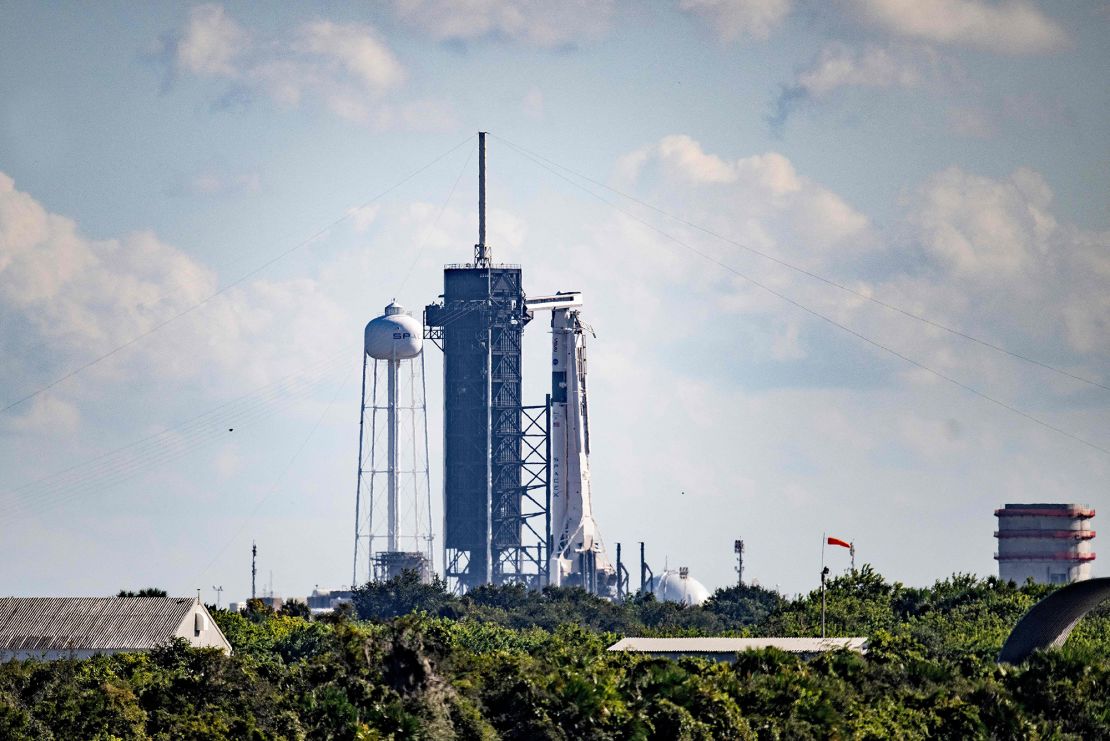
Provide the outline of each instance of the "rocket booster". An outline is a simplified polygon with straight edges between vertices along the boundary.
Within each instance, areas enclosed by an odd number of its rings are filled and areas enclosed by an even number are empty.
[[[593,564],[598,571],[610,573],[614,570],[608,559],[592,510],[589,465],[590,445],[586,377],[585,333],[577,309],[569,307],[552,308],[552,358],[551,457],[550,461],[552,544],[549,567],[550,583],[558,585],[573,574],[581,577],[581,554],[593,552]]]

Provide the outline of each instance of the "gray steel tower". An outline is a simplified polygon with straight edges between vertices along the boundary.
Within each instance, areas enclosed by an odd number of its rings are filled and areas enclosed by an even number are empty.
[[[485,583],[500,583],[516,579],[523,572],[523,560],[542,562],[541,545],[534,554],[521,543],[526,516],[521,507],[528,488],[522,485],[522,472],[527,469],[521,451],[533,418],[521,401],[521,336],[532,314],[526,309],[520,265],[493,264],[489,246],[485,242],[485,134],[479,133],[479,237],[472,263],[445,265],[443,302],[426,306],[424,318],[425,335],[444,351],[444,576],[460,592]]]

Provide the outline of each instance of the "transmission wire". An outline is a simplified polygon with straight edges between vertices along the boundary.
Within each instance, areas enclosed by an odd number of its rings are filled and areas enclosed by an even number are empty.
[[[1080,443],[1104,454],[1110,455],[1110,449],[1067,431],[971,386],[879,342],[807,306],[687,243],[645,220],[571,179],[541,161],[518,149],[519,153],[563,180],[580,189],[631,219],[708,261],[805,312],[830,324],[885,352],[983,399],[1063,436]]]
[[[768,260],[889,310],[1017,359],[1081,382],[1109,391],[1110,386],[1095,380],[1084,377],[977,337],[875,297],[832,279],[786,261],[773,255],[730,238],[703,226],[668,212],[661,208],[603,183],[573,169],[560,164],[498,136],[499,140],[523,155],[527,155],[572,174],[602,188],[689,227]]]
[[[353,213],[375,202],[415,177],[472,140],[471,136],[353,209],[349,209],[340,217],[307,238],[213,292],[205,298],[143,332],[111,350],[79,366],[44,386],[12,402],[0,409],[0,413],[4,413],[35,397],[138,342],[183,317],[202,307],[212,300],[314,241],[331,229],[349,219]]]
[[[194,578],[195,582],[206,573],[216,562],[229,546],[244,530],[265,502],[271,498],[277,491],[281,483],[285,480],[297,459],[304,450],[339,397],[339,392],[343,390],[350,376],[350,368],[347,374],[337,386],[330,401],[318,417],[306,436],[290,458],[265,495],[257,500],[253,508],[241,522],[240,526],[216,553],[206,566]]]

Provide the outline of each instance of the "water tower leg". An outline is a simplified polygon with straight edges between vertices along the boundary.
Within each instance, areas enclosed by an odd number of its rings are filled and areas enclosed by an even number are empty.
[[[397,378],[400,360],[389,359],[387,363],[387,415],[388,419],[387,440],[388,467],[387,472],[387,511],[388,533],[388,550],[395,553],[398,549],[397,539],[398,521],[397,484],[398,452],[398,434],[397,401],[398,397]]]

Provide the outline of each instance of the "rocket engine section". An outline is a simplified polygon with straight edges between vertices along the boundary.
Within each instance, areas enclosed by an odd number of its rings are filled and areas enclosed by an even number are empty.
[[[552,310],[552,390],[550,426],[551,533],[549,579],[552,585],[578,585],[593,593],[607,594],[615,580],[615,569],[608,557],[592,509],[589,464],[590,445],[587,389],[586,330],[577,307],[581,306],[580,294],[572,293],[527,300],[530,310],[548,309]]]

